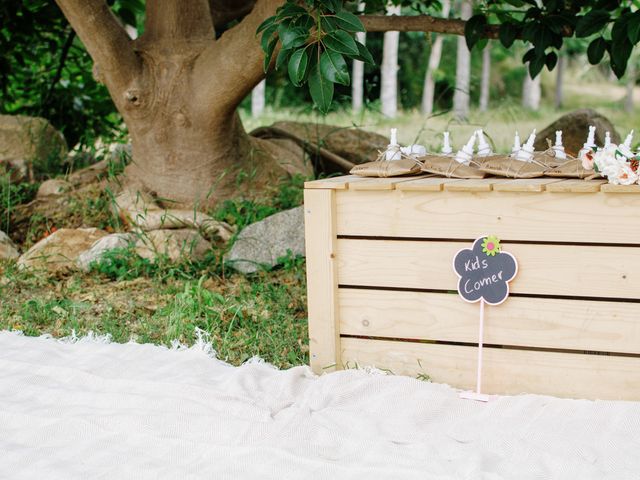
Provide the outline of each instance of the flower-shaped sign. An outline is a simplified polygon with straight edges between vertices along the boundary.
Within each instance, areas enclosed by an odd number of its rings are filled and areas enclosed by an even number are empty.
[[[517,272],[517,263],[514,257],[510,254],[502,251],[499,239],[491,235],[478,238],[471,248],[466,248],[458,251],[454,258],[453,267],[459,278],[458,287],[458,293],[465,301],[473,303],[483,299],[488,305],[497,305],[505,301],[509,293],[508,282],[514,278]]]

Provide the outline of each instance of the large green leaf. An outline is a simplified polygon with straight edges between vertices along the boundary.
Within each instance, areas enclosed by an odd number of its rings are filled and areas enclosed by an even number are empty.
[[[500,25],[499,32],[499,37],[500,41],[505,48],[510,48],[514,42],[517,36],[518,32],[518,28],[513,22],[507,22]]]
[[[481,14],[478,14],[473,16],[466,22],[465,27],[465,32],[464,32],[467,45],[469,50],[472,50],[478,41],[483,37],[487,23],[487,19],[485,15]]]
[[[323,39],[323,43],[327,49],[340,53],[350,55],[358,55],[359,51],[355,41],[347,32],[340,30],[327,34]]]
[[[343,10],[336,13],[335,19],[339,27],[347,31],[354,32],[361,32],[365,31],[364,26],[359,18],[355,15],[347,11]]]
[[[320,71],[325,78],[332,82],[344,85],[349,85],[350,79],[347,65],[342,55],[332,51],[326,51],[322,53],[320,60]]]
[[[324,114],[327,113],[330,107],[334,91],[334,84],[327,79],[322,75],[316,63],[311,70],[308,79],[309,90],[312,98],[319,111]]]
[[[291,28],[284,24],[280,24],[278,28],[278,32],[283,49],[290,49],[299,47],[305,44],[309,36],[309,32],[301,28],[297,27],[293,27]]]
[[[375,66],[375,62],[373,58],[365,45],[357,41],[356,40],[356,45],[358,49],[358,54],[350,57]]]
[[[288,64],[288,73],[292,83],[296,86],[300,86],[306,74],[307,69],[309,61],[308,53],[306,49],[302,49],[296,51],[292,54]]]
[[[607,42],[603,37],[598,37],[591,42],[588,47],[587,51],[587,55],[589,62],[593,65],[599,64],[603,57],[606,50]]]

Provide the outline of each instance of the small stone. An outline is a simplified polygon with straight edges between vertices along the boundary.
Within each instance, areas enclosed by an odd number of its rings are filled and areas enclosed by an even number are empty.
[[[304,233],[304,212],[302,206],[275,214],[248,226],[240,232],[232,248],[225,256],[225,262],[241,273],[254,273],[262,266],[272,267],[278,264],[278,259],[284,257],[290,252],[295,256],[304,256],[305,252]]]
[[[80,254],[88,249],[99,239],[107,235],[104,231],[94,228],[88,228],[70,229],[64,228],[58,230],[34,245],[18,259],[18,265],[22,268],[44,269],[52,273],[65,272],[76,268],[76,262]]]
[[[157,256],[162,255],[166,256],[173,262],[183,259],[200,260],[204,259],[206,255],[212,248],[211,244],[199,234],[196,230],[186,229],[161,229],[144,232],[137,240],[135,246],[136,253],[142,257],[155,262]]]
[[[9,237],[4,231],[0,231],[0,259],[17,259],[20,255],[15,245]]]
[[[57,196],[61,195],[68,191],[72,188],[72,184],[62,179],[51,179],[43,182],[40,186],[37,193],[37,198],[41,198]]]
[[[99,261],[106,252],[120,248],[126,248],[135,242],[135,235],[128,233],[115,233],[103,237],[94,242],[89,249],[81,253],[77,259],[76,264],[80,270],[88,271],[92,263]]]

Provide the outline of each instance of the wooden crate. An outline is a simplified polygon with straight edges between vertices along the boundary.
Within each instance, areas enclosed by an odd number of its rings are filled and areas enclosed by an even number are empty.
[[[537,393],[565,397],[640,400],[640,186],[612,186],[600,180],[590,181],[543,178],[527,180],[498,179],[458,180],[435,177],[370,179],[349,176],[306,183],[305,208],[311,366],[318,373],[339,368],[370,365],[404,375],[428,375],[432,380],[465,389],[474,388],[478,334],[478,304],[464,303],[456,293],[457,278],[451,267],[454,254],[481,235],[492,234],[501,238],[504,249],[517,257],[520,273],[511,284],[511,296],[502,306],[486,308],[483,384],[486,393],[510,394]]]

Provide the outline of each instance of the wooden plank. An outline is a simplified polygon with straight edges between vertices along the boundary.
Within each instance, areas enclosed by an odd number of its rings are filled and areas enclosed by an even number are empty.
[[[524,393],[533,393],[563,397],[610,400],[640,400],[640,358],[505,349],[485,348],[483,352],[483,389],[484,393],[514,395]],[[412,376],[427,375],[435,382],[449,384],[457,388],[466,389],[475,389],[477,347],[461,346],[408,342],[398,342],[349,338],[343,338],[341,357],[345,367],[361,366],[371,366],[390,371],[395,374]]]
[[[559,182],[563,179],[551,178],[533,178],[531,179],[514,179],[501,183],[497,183],[493,185],[493,190],[497,191],[520,192],[541,192],[545,191],[546,186],[555,183]]]
[[[453,192],[488,192],[492,190],[494,185],[500,183],[508,182],[510,179],[503,178],[499,178],[489,177],[491,178],[475,179],[467,179],[461,182],[453,182],[444,185],[444,189]]]
[[[607,193],[640,193],[640,185],[636,184],[630,185],[617,185],[606,183],[601,186],[601,191]]]
[[[515,244],[503,243],[504,249],[515,256],[519,264],[519,274],[510,284],[512,293],[629,298],[640,300],[640,248],[561,245]],[[340,285],[351,285],[448,290],[456,290],[458,280],[452,268],[452,260],[459,249],[471,246],[471,242],[410,241],[340,239],[338,243],[338,280]]]
[[[477,192],[473,193],[451,192],[446,190],[442,192],[370,192],[338,191],[336,199],[338,235],[384,236],[423,238],[448,238],[471,239],[484,234],[491,233],[505,240],[614,243],[640,244],[640,195],[611,195],[600,193],[581,195],[570,193]]]
[[[410,181],[414,179],[423,178],[416,176],[411,177],[401,177],[379,178],[371,177],[367,178],[363,181],[351,183],[349,184],[349,188],[355,190],[392,190],[399,184]]]
[[[350,183],[359,182],[366,179],[365,177],[361,177],[354,175],[345,175],[341,176],[333,177],[304,182],[304,189],[326,189],[343,190],[347,189]]]
[[[588,181],[579,179],[567,179],[562,181],[548,185],[547,187],[547,191],[555,193],[595,193],[600,191],[603,184],[608,182],[605,180],[592,180]]]
[[[484,342],[488,344],[640,354],[640,303],[607,302],[559,299],[511,297],[498,308],[487,308],[485,312],[485,325]],[[477,343],[479,306],[465,302],[456,294],[402,291],[369,290],[340,288],[338,294],[340,333],[345,335]]]
[[[335,257],[336,247],[335,212],[335,194],[333,190],[318,189],[304,191],[305,237],[308,301],[310,362],[312,370],[319,374],[325,371],[332,371],[339,364],[340,344],[337,310],[337,270]]]
[[[448,178],[435,176],[424,178],[416,179],[406,182],[400,183],[396,185],[396,190],[407,191],[439,192],[443,190],[444,184],[463,181],[460,179]]]

